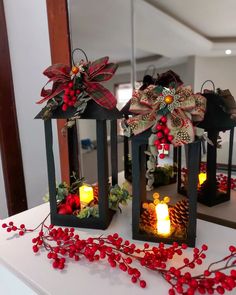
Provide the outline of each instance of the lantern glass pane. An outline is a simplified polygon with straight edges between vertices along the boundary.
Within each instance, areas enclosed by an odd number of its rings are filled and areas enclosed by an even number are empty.
[[[150,192],[148,186],[144,187],[146,188],[141,198],[139,224],[139,232],[152,239],[162,239],[170,242],[175,241],[183,241],[188,238],[187,231],[188,231],[189,215],[189,202],[187,197],[177,193],[176,170],[173,166],[173,149],[172,147],[169,153],[169,157],[167,156],[163,159],[158,159],[158,163],[155,163],[155,170],[154,174],[149,172],[145,175],[150,177],[154,176],[154,187]],[[145,170],[150,165],[148,157],[144,156],[140,158],[146,158],[145,165],[146,165]],[[148,183],[148,179],[144,178],[145,185]]]

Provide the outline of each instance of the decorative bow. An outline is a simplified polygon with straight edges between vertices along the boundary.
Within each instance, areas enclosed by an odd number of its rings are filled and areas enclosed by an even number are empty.
[[[98,104],[107,109],[113,109],[116,105],[117,101],[113,94],[110,91],[100,84],[100,82],[106,81],[112,78],[118,66],[117,64],[112,63],[108,63],[109,57],[103,57],[91,63],[81,60],[79,64],[75,65],[72,69],[68,66],[63,64],[56,64],[49,67],[42,73],[50,79],[43,88],[41,92],[42,99],[41,99],[36,103],[40,104],[53,98],[58,97],[62,98],[65,106],[63,110],[66,110],[67,106],[76,106],[76,102],[81,98],[82,94],[88,95]],[[45,89],[46,85],[53,81],[53,85],[51,89]]]
[[[135,135],[140,133],[154,126],[158,136],[158,127],[164,134],[168,135],[168,141],[159,141],[162,142],[171,143],[175,146],[186,144],[193,142],[195,137],[193,122],[199,121],[203,120],[206,107],[206,100],[201,94],[194,94],[190,86],[180,86],[176,88],[171,85],[169,88],[160,86],[150,85],[144,90],[135,90],[131,99],[130,112],[136,114],[134,117],[128,119],[126,122],[129,132]],[[161,120],[163,126],[158,126],[158,124]]]

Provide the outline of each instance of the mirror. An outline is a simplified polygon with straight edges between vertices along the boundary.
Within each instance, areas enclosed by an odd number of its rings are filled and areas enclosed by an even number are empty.
[[[114,62],[120,64],[114,77],[110,80],[102,84],[113,93],[117,93],[118,102],[117,107],[121,109],[126,102],[131,96],[131,90],[130,86],[131,80],[130,68],[131,46],[130,11],[130,2],[126,0],[117,1],[101,0],[97,3],[92,0],[69,0],[69,5],[71,44],[71,48],[80,48],[84,50],[89,60],[93,61],[104,56],[108,56],[110,62]],[[96,128],[94,120],[80,120],[78,121],[80,139],[82,144],[81,152],[82,174],[89,183],[93,183],[97,180],[96,169],[94,165],[96,157]],[[119,171],[124,170],[123,165],[123,138],[118,138],[118,165]],[[110,126],[108,123],[107,129],[108,143],[110,138]],[[128,87],[119,87],[120,83],[125,83]],[[80,59],[84,56],[77,55],[74,57]],[[110,144],[108,147],[110,154]]]
[[[140,50],[149,53],[144,57],[148,61],[141,63],[137,55],[136,74],[137,80],[142,80],[145,72],[150,64],[156,68],[156,74],[160,74],[170,69],[177,73],[183,81],[185,85],[191,85],[195,92],[200,92],[203,82],[209,79],[213,81],[216,88],[229,89],[232,95],[236,98],[236,87],[234,75],[236,64],[236,21],[232,19],[232,8],[236,8],[236,3],[231,1],[232,6],[225,7],[221,1],[208,1],[208,3],[201,1],[193,1],[183,0],[175,2],[170,0],[135,0],[135,50]],[[199,218],[207,220],[236,228],[236,218],[235,214],[236,206],[236,195],[235,186],[231,193],[230,201],[211,207],[198,203],[198,208]],[[229,131],[224,132],[220,132],[221,142],[221,148],[217,149],[217,157],[218,175],[226,176],[226,168],[228,164],[229,146]],[[176,192],[176,184],[157,188],[157,192],[170,194]],[[232,161],[232,178],[236,179],[236,155],[234,147]],[[212,89],[212,84],[206,84],[206,89]],[[202,161],[204,161],[204,155],[202,155]],[[234,136],[234,146],[235,144],[236,139]],[[151,70],[148,74],[152,75]],[[165,158],[164,162],[168,162]]]
[[[204,2],[206,1],[183,0],[176,2],[169,0],[134,0],[134,35],[135,71],[136,82],[142,81],[145,72],[152,75],[155,67],[155,75],[171,69],[179,75],[186,85],[192,85],[194,92],[199,92],[204,81],[210,79],[214,81],[216,88],[229,89],[234,97],[236,97],[235,69],[236,65],[236,23],[234,15],[236,8],[236,2],[232,0],[227,6],[220,0]],[[119,63],[119,67],[114,78],[103,85],[116,94],[118,101],[118,108],[122,108],[132,94],[131,77],[131,64],[130,60],[132,56],[131,35],[131,1],[123,0],[116,1],[100,0],[99,5],[91,0],[70,0],[69,5],[71,40],[71,48],[79,47],[84,50],[90,61],[108,54],[111,61]],[[198,211],[201,218],[236,228],[236,217],[234,213],[236,208],[236,192],[231,190],[231,197],[229,201],[213,207],[198,204]],[[94,145],[94,127],[93,122],[79,122],[79,128],[81,140],[89,139]],[[227,132],[222,134],[222,148],[218,150],[217,162],[223,166],[227,164],[228,145]],[[123,146],[120,142],[118,146],[119,156],[119,171],[123,171]],[[232,165],[233,163],[232,177],[236,179],[236,155],[234,146]],[[163,189],[163,193],[171,192],[177,186],[173,183],[170,187],[159,187],[158,191]],[[83,168],[85,177],[91,177],[91,168],[84,164]],[[88,153],[85,148],[82,152],[82,159],[84,153]],[[228,54],[230,49],[232,54]]]

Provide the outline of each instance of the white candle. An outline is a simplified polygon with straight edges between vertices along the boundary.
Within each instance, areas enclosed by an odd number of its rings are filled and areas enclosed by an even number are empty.
[[[170,234],[170,223],[168,205],[165,203],[160,203],[156,205],[157,226],[157,234],[160,235],[165,236],[169,236]]]
[[[87,185],[82,185],[84,186],[79,187],[79,190],[80,202],[84,204],[89,204],[94,198],[93,192],[93,188]]]

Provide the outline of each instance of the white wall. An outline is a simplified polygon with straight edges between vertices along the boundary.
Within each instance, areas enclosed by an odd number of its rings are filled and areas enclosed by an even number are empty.
[[[4,4],[6,17],[13,77],[16,104],[20,137],[21,144],[28,205],[30,208],[43,202],[42,197],[47,190],[48,186],[47,182],[46,159],[43,123],[41,120],[34,120],[35,115],[41,110],[42,106],[35,103],[40,97],[40,92],[47,79],[42,74],[43,70],[51,64],[46,8],[46,4],[45,0],[23,0],[19,1],[15,0],[4,0]],[[56,155],[59,151],[56,147]]]

